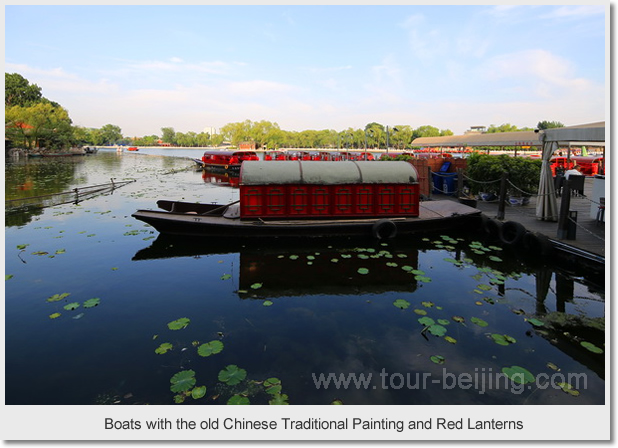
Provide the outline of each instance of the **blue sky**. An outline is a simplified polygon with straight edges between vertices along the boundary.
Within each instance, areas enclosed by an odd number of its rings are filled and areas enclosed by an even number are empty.
[[[510,124],[533,127],[543,119],[571,125],[604,120],[609,106],[606,93],[606,15],[609,10],[606,3],[594,5],[512,6],[491,5],[477,6],[291,6],[5,6],[5,72],[18,73],[42,88],[43,95],[67,108],[75,125],[98,128],[106,124],[119,125],[125,136],[161,135],[161,127],[172,127],[178,132],[201,131],[206,127],[219,127],[231,122],[268,120],[286,130],[362,128],[373,121],[387,125],[434,126],[461,134],[471,126]]]

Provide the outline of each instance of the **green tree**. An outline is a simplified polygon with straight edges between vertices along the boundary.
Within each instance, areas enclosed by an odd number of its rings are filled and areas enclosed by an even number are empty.
[[[63,107],[55,106],[49,102],[41,102],[27,107],[19,106],[5,107],[5,134],[15,143],[30,149],[47,147],[53,149],[58,149],[73,143],[73,130],[68,113]]]
[[[489,133],[513,132],[526,131],[531,131],[534,129],[526,127],[522,128],[518,128],[517,126],[509,124],[510,123],[506,123],[499,126],[491,125],[490,125],[486,132]]]
[[[104,143],[101,144],[111,145],[116,144],[118,141],[123,139],[121,128],[118,126],[110,124],[105,124],[100,130],[101,137]]]
[[[176,145],[176,134],[173,127],[165,127],[161,129],[162,135],[161,139],[162,141],[171,145]]]
[[[43,99],[40,87],[35,84],[30,84],[28,80],[16,73],[10,74],[5,72],[5,107],[16,106],[20,106],[24,107],[32,105],[39,102]]]
[[[553,128],[560,128],[565,126],[560,122],[556,121],[539,121],[537,125],[537,129],[542,130]]]

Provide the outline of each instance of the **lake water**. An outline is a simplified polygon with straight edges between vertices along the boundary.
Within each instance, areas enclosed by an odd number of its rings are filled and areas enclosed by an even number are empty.
[[[6,162],[6,200],[68,191],[81,186],[135,180],[115,191],[83,201],[40,209],[32,206],[6,208],[5,246],[6,404],[224,404],[231,402],[310,404],[329,404],[336,400],[349,404],[599,404],[605,403],[604,288],[587,280],[586,273],[561,272],[534,259],[524,259],[478,234],[464,235],[453,232],[397,240],[382,244],[370,240],[306,241],[297,243],[241,244],[231,241],[206,241],[164,237],[130,215],[139,208],[155,208],[158,199],[227,203],[239,199],[234,179],[203,174],[187,157],[200,157],[201,151],[151,154],[142,150],[137,154],[103,151],[91,156]]]

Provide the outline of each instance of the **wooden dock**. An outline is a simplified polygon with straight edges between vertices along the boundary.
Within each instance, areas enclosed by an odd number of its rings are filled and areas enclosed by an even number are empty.
[[[595,218],[590,218],[590,213],[592,201],[589,197],[572,196],[569,209],[577,212],[577,220],[575,224],[575,239],[558,238],[558,222],[538,220],[536,216],[536,198],[532,197],[529,204],[525,206],[513,206],[507,205],[505,209],[505,216],[503,222],[514,221],[521,223],[528,231],[538,232],[558,242],[605,258],[606,249],[609,245],[605,238],[605,222],[597,223]],[[477,208],[490,218],[496,218],[498,211],[498,200],[490,202],[478,201]],[[594,178],[586,178],[584,190],[585,195],[592,193]],[[448,198],[458,202],[458,198],[436,194],[431,197],[436,200]],[[558,196],[557,200],[559,212],[561,200]],[[598,206],[594,204],[595,211]]]

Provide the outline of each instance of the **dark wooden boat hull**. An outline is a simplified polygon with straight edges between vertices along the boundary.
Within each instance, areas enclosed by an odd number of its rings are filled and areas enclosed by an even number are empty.
[[[202,237],[261,238],[335,237],[352,236],[371,237],[382,239],[387,239],[403,234],[419,233],[453,228],[474,227],[480,224],[481,211],[452,201],[443,201],[429,201],[421,203],[419,217],[401,218],[340,219],[268,220],[246,220],[225,218],[222,214],[228,205],[208,204],[200,204],[170,201],[158,201],[157,205],[165,211],[149,210],[139,210],[131,216],[147,223],[163,234],[195,236]]]

